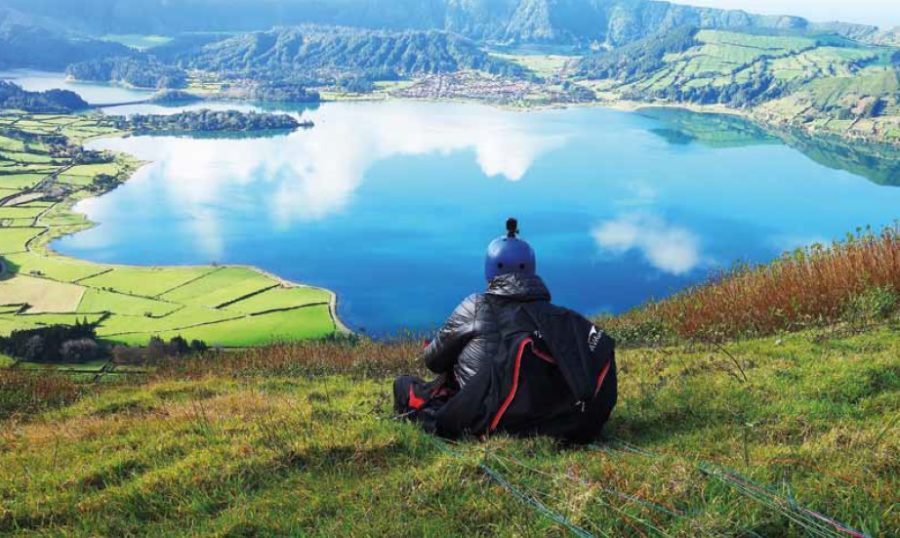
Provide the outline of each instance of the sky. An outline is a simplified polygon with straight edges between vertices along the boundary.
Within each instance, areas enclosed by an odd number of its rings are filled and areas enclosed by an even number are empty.
[[[728,9],[742,9],[749,12],[768,14],[784,14],[801,16],[814,21],[831,21],[836,20],[869,24],[885,29],[900,26],[900,0],[670,0],[674,3],[695,5]]]

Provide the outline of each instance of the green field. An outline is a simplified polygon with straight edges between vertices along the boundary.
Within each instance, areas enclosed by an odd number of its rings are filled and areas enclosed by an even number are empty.
[[[167,339],[186,333],[211,345],[226,347],[247,347],[263,345],[273,342],[294,342],[303,340],[324,338],[335,333],[336,327],[329,314],[330,310],[329,306],[323,305],[245,317],[194,327],[186,331],[176,330],[158,332],[159,336]],[[115,339],[126,343],[139,344],[146,340],[146,335],[139,334],[133,335],[127,334]]]
[[[71,282],[94,275],[106,270],[106,267],[83,262],[59,256],[48,256],[34,252],[26,252],[18,254],[8,255],[4,257],[10,264],[15,266],[16,271],[20,274],[38,275],[58,281]]]
[[[0,251],[7,274],[0,280],[0,296],[7,307],[0,307],[0,336],[17,329],[32,328],[54,323],[71,324],[84,319],[99,323],[98,334],[111,341],[144,345],[153,335],[180,336],[190,339],[209,339],[210,343],[225,346],[241,346],[328,336],[337,331],[330,306],[296,309],[312,303],[328,303],[331,295],[322,289],[284,287],[279,280],[246,267],[137,267],[101,265],[58,256],[45,250],[48,239],[84,229],[90,223],[70,209],[74,202],[95,195],[90,189],[99,174],[125,179],[138,164],[126,155],[110,156],[108,163],[77,164],[49,159],[47,147],[39,138],[24,143],[19,139],[44,134],[65,134],[73,144],[103,134],[120,134],[97,119],[81,116],[49,115],[26,115],[2,112],[0,116],[0,196],[7,204],[0,207]],[[63,202],[38,202],[59,187],[69,194]],[[275,309],[295,309],[257,316],[250,315]],[[239,302],[241,307],[227,309],[227,304]],[[40,173],[21,173],[39,166]],[[42,233],[41,240],[28,242]],[[261,301],[272,300],[268,307]]]
[[[105,289],[138,296],[153,298],[199,277],[215,269],[202,267],[168,268],[136,267],[117,267],[110,271],[81,281],[83,285],[95,288]]]
[[[4,227],[0,229],[0,254],[8,254],[22,252],[26,251],[26,243],[41,233],[44,229],[29,227]]]
[[[88,288],[85,293],[78,307],[78,312],[88,313],[107,312],[133,316],[158,317],[165,316],[181,308],[180,304],[166,302],[93,288]]]
[[[253,270],[242,268],[222,268],[214,271],[204,273],[198,278],[193,279],[184,284],[165,293],[161,298],[178,302],[188,302],[214,308],[273,287],[277,285],[272,279]]]
[[[325,290],[308,287],[301,287],[297,288],[275,288],[253,296],[228,306],[229,310],[251,313],[264,312],[279,309],[295,308],[301,306],[319,303],[328,303],[331,299],[331,294]]]
[[[30,173],[26,174],[18,174],[0,175],[0,186],[6,189],[18,190],[22,190],[31,188],[38,184],[47,175],[41,174],[35,174]]]

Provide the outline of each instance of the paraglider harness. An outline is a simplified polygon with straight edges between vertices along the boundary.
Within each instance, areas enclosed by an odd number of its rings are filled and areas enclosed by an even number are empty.
[[[429,383],[413,377],[400,377],[394,385],[395,406],[398,414],[421,424],[425,430],[446,438],[457,438],[468,435],[480,436],[500,432],[516,435],[547,435],[571,442],[586,443],[596,439],[616,404],[617,388],[614,340],[582,316],[570,310],[542,302],[518,304],[510,315],[501,320],[501,344],[497,355],[488,363],[483,365],[472,379],[461,389],[446,374]]]

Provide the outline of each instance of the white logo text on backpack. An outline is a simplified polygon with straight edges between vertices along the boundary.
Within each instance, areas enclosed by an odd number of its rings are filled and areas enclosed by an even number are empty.
[[[599,343],[602,336],[602,331],[598,330],[596,326],[592,326],[590,332],[589,331],[588,344],[591,352],[594,352]]]

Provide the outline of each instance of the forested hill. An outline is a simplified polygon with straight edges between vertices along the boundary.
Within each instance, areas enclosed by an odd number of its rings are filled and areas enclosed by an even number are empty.
[[[799,17],[753,15],[739,11],[684,6],[652,0],[327,0],[130,0],[6,0],[7,4],[30,13],[60,19],[87,32],[101,35],[107,33],[170,34],[194,31],[254,31],[280,25],[321,24],[392,30],[447,30],[478,40],[572,44],[605,43],[616,46],[686,24],[708,29],[758,28],[833,31],[856,39],[874,36],[876,28],[852,24],[815,25]]]
[[[248,76],[262,80],[294,79],[308,77],[326,78],[346,74],[374,79],[389,79],[411,75],[458,71],[462,69],[476,69],[498,74],[515,75],[523,73],[524,69],[516,64],[489,55],[471,41],[458,35],[438,31],[393,33],[332,28],[301,27],[297,28],[279,28],[269,31],[243,34],[178,54],[174,60],[180,67],[201,69],[231,75]]]
[[[119,44],[93,39],[72,37],[66,34],[58,24],[38,17],[34,17],[0,6],[0,69],[16,67],[28,67],[52,70],[63,70],[70,64],[104,56],[128,56],[135,52]]]
[[[90,106],[79,96],[73,92],[65,90],[50,90],[42,92],[32,92],[26,91],[16,84],[0,80],[0,109],[12,109],[38,113],[69,113],[86,109]]]

